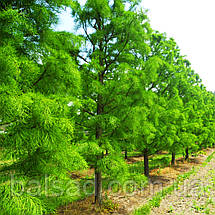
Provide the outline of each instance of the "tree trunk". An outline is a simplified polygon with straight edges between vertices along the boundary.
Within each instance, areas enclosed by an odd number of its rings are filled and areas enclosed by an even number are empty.
[[[97,203],[101,204],[102,202],[102,176],[101,178],[102,172],[96,166],[95,169],[95,204]],[[102,95],[100,94],[98,95],[97,108],[97,115],[101,115],[103,113],[104,109],[102,102]],[[99,144],[100,147],[101,145],[100,139],[101,141],[103,131],[101,125],[98,123],[96,126],[96,138]],[[102,85],[103,83],[103,76],[100,72],[99,74],[99,81]],[[103,157],[103,153],[101,156],[97,156],[97,161],[98,161]]]
[[[185,160],[188,160],[189,158],[189,150],[190,149],[186,148],[185,153]]]
[[[101,204],[102,200],[102,182],[101,171],[100,171],[97,169],[95,169],[95,204],[98,203],[99,203],[99,205]]]
[[[149,169],[148,154],[148,149],[144,149],[143,153],[144,155],[144,175],[147,177],[149,177]]]
[[[125,157],[126,161],[128,158],[127,154],[127,150],[125,150]]]
[[[175,165],[176,164],[175,157],[175,152],[172,152],[172,154],[171,165]]]
[[[97,202],[100,206],[102,202],[102,178],[101,176],[102,174],[101,170],[96,167],[95,168],[95,193],[94,198],[95,196],[95,203],[94,201],[95,205]],[[102,134],[102,129],[98,126],[96,130],[96,139],[99,140],[101,138]],[[103,157],[103,153],[101,156],[97,156],[97,161],[98,161]],[[98,109],[99,111],[99,108]]]
[[[95,170],[95,204],[97,203],[101,204],[102,202],[102,174],[101,170],[96,167]],[[102,115],[104,111],[104,109],[103,98],[102,93],[98,93],[97,100],[97,116]],[[104,66],[104,57],[100,54],[104,52],[103,40],[101,39],[100,39],[99,44],[99,52],[100,50],[99,59],[99,64],[102,69]],[[101,141],[103,130],[101,125],[100,122],[96,125],[96,138],[100,146],[102,145]],[[104,83],[104,76],[105,72],[103,69],[102,71],[98,71],[98,80],[102,86]],[[102,29],[102,22],[101,24],[100,19],[99,17],[96,21],[97,27],[98,25],[98,30],[101,31]],[[97,161],[98,161],[103,157],[103,153],[101,156],[98,156]]]

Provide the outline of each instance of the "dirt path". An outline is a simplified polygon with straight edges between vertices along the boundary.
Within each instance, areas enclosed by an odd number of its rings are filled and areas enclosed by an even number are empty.
[[[183,158],[177,160],[177,165],[175,166],[171,166],[160,169],[156,169],[150,172],[150,177],[149,184],[146,188],[133,192],[132,195],[127,195],[119,194],[117,195],[111,194],[110,197],[113,201],[118,203],[121,210],[120,210],[113,214],[117,215],[132,214],[133,211],[137,208],[138,208],[147,203],[148,200],[152,198],[154,194],[160,191],[165,187],[172,185],[175,181],[178,176],[184,173],[189,171],[195,166],[200,166],[206,159],[214,150],[212,149],[207,149],[203,155],[199,155],[198,157],[190,158],[189,162],[185,162]],[[187,214],[187,215],[191,215],[192,213],[191,214]],[[167,213],[162,213],[165,214]]]
[[[214,215],[215,213],[215,158],[211,158],[213,159],[205,166],[201,166],[198,171],[194,174],[190,176],[190,178],[185,180],[179,187],[179,189],[174,191],[171,195],[167,195],[161,202],[160,207],[151,209],[151,215],[171,214],[169,215],[194,215],[207,214]]]
[[[131,193],[125,193],[121,192],[113,193],[111,191],[107,193],[110,200],[118,205],[118,209],[110,213],[116,215],[125,215],[132,214],[133,211],[138,208],[145,204],[148,200],[152,198],[155,193],[162,190],[163,187],[170,186],[176,179],[180,175],[191,170],[193,166],[199,166],[204,162],[208,155],[209,155],[215,150],[211,149],[206,149],[204,155],[200,155],[196,157],[191,158],[189,162],[184,162],[184,159],[177,159],[177,166],[169,167],[171,166],[165,168],[152,170],[150,173],[149,185],[143,189],[138,189]],[[62,207],[58,209],[57,215],[95,215],[110,214],[108,211],[100,211],[93,203],[93,195],[83,200],[77,201]],[[165,214],[171,214],[171,208],[161,209],[162,205],[161,204],[161,208],[154,209],[153,213],[154,215]],[[183,213],[186,215],[191,215],[194,213]],[[172,212],[172,214],[176,215],[178,213]]]

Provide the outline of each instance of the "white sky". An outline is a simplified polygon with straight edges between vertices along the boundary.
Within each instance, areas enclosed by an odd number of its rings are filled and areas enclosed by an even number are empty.
[[[153,29],[162,32],[166,32],[168,37],[172,37],[176,40],[183,55],[187,55],[188,60],[190,61],[195,72],[199,74],[204,84],[208,90],[215,91],[215,31],[215,0],[143,0],[142,5],[145,8],[149,9],[148,15],[151,21],[151,25]]]
[[[208,90],[215,91],[215,43],[215,0],[143,0],[142,5],[144,8],[149,9],[148,15],[151,21],[152,28],[161,32],[166,32],[168,36],[174,38],[179,46],[183,55],[187,55],[188,60],[192,63],[192,67],[200,76]],[[60,22],[56,30],[61,30],[72,31],[73,27],[73,23],[68,11],[60,15]]]

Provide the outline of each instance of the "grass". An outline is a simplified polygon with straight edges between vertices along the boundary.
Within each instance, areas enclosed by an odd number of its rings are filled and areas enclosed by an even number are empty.
[[[159,207],[162,200],[165,196],[171,193],[176,189],[177,189],[179,184],[195,172],[194,167],[192,170],[182,175],[179,176],[181,177],[178,177],[177,181],[170,186],[155,194],[153,198],[151,199],[144,205],[138,209],[134,211],[133,215],[149,215],[153,207]]]
[[[39,198],[46,206],[48,212],[54,212],[57,207],[82,199],[86,198],[87,196],[92,195],[94,190],[94,186],[93,175],[91,175],[74,181],[79,182],[79,194],[75,196],[76,195],[71,196],[65,195],[59,198],[58,196],[48,196],[43,195]],[[135,187],[129,187],[131,193],[135,189],[144,188],[147,184],[147,178],[143,175],[144,169],[144,165],[143,161],[138,161],[128,165],[128,173],[125,177],[125,180],[131,180],[135,182],[137,186]],[[174,184],[173,186],[163,189],[162,192],[157,193],[148,203],[136,211],[135,214],[149,214],[152,207],[159,207],[161,200],[165,196],[173,190],[177,184]],[[157,155],[151,156],[149,160],[149,164],[150,170],[158,168],[162,168],[170,165],[171,158],[171,154],[159,154]],[[103,185],[103,189],[106,190],[108,189],[108,186],[112,179],[108,175],[104,175]],[[7,164],[6,158],[1,158],[2,154],[0,150],[0,167]],[[117,184],[112,187],[112,192],[118,192],[123,186]],[[192,173],[186,173],[178,178],[178,182],[187,178]],[[107,208],[113,208],[112,202],[106,201]],[[213,156],[212,155],[207,158],[207,163],[211,160]],[[136,152],[132,155],[140,155],[140,152]],[[177,154],[176,157],[177,158],[181,156],[181,154]],[[83,187],[84,187],[87,192],[83,192]],[[85,186],[87,181],[89,182],[88,186]],[[131,153],[128,155],[131,156]]]
[[[149,158],[149,168],[150,170],[162,168],[169,166],[171,161],[171,154],[158,154]],[[129,171],[131,173],[143,173],[144,171],[144,161],[138,161],[136,162],[128,165]],[[182,154],[177,154],[176,157],[176,159],[182,156]]]
[[[133,215],[149,215],[153,207],[159,207],[162,200],[165,196],[171,193],[176,189],[178,188],[179,184],[181,184],[185,179],[189,178],[192,174],[196,173],[198,168],[194,168],[194,166],[190,171],[182,175],[179,175],[176,181],[170,186],[165,188],[161,191],[155,194],[146,204],[139,208],[134,211]],[[213,154],[210,154],[202,165],[203,167],[207,165],[207,163],[211,161],[211,160],[214,156],[215,152],[211,153]],[[207,209],[209,208],[202,208],[205,209],[205,210],[206,215],[208,213],[209,215],[210,211]],[[198,206],[194,205],[195,206],[197,207]],[[200,209],[199,207],[198,209]]]
[[[121,190],[122,190],[123,185],[124,181],[126,181],[130,180],[134,182],[136,186],[136,189],[142,188],[146,186],[148,184],[148,180],[144,175],[144,161],[138,161],[136,162],[131,164],[127,164],[128,170],[128,174],[116,180],[116,181],[120,182],[115,184],[110,188],[112,188],[112,192],[117,192]],[[159,168],[163,168],[169,166],[171,161],[171,154],[156,154],[158,155],[151,156],[149,160],[149,166],[150,170]],[[93,193],[93,188],[94,190],[93,183],[94,175],[90,175],[85,177],[81,179],[81,183],[83,184],[89,182],[89,193]],[[106,190],[109,188],[109,184],[114,180],[110,176],[103,174],[103,189]],[[130,153],[129,156],[132,154],[133,155],[141,155],[141,152],[133,152],[135,153]],[[177,154],[175,158],[178,158],[182,156],[181,154]],[[131,187],[131,192],[133,188],[134,189],[135,188]]]
[[[136,162],[131,164],[127,164],[128,169],[128,173],[121,178],[119,179],[114,179],[107,175],[106,176],[103,172],[103,179],[102,183],[103,189],[104,191],[110,189],[109,185],[111,184],[113,180],[118,183],[113,183],[111,187],[111,192],[122,192],[131,193],[137,189],[143,188],[147,186],[148,182],[148,180],[144,175],[144,165],[143,161],[138,161]],[[79,199],[83,199],[93,194],[94,192],[94,175],[90,175],[83,177],[78,180],[80,187],[80,194]],[[158,168],[162,168],[169,165],[171,160],[171,154],[160,154],[152,156],[151,156],[149,160],[150,169]],[[128,184],[130,185],[126,186],[126,190],[124,190],[124,182],[126,182],[127,181],[131,181],[135,183],[134,187],[133,184]],[[138,156],[142,154],[139,152],[135,152],[131,155],[136,155]],[[87,192],[86,193],[82,192],[84,186]],[[156,199],[154,199],[154,204],[159,201]],[[181,154],[179,154],[175,157],[177,157],[181,156]],[[89,184],[86,188],[85,184],[87,183]],[[109,200],[108,202],[107,201],[108,205],[110,204]],[[130,152],[129,157],[131,154]],[[72,202],[71,200],[70,203]]]

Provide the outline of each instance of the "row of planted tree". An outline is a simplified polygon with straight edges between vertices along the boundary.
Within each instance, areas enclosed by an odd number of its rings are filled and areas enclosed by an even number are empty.
[[[3,214],[41,214],[53,209],[57,205],[47,208],[48,197],[43,195],[35,197],[26,192],[21,196],[11,195],[11,173],[15,173],[15,180],[21,180],[24,186],[31,179],[35,177],[43,184],[43,175],[49,175],[49,181],[59,178],[66,181],[70,180],[67,172],[91,167],[95,168],[95,202],[101,202],[102,172],[110,177],[121,178],[126,173],[126,166],[121,154],[131,151],[141,151],[144,156],[144,174],[149,177],[148,156],[163,150],[172,153],[172,164],[175,164],[175,152],[185,152],[187,159],[190,151],[194,151],[213,145],[215,137],[215,97],[213,93],[207,91],[198,75],[192,70],[190,62],[180,54],[180,50],[173,38],[170,39],[164,34],[152,30],[145,12],[136,0],[87,0],[84,5],[77,1],[42,0],[5,1],[0,3],[0,111],[1,127],[5,127],[5,131],[0,137],[0,144],[2,155],[11,161],[4,162],[0,168],[2,175],[0,185],[0,208]],[[57,32],[52,29],[57,22],[57,16],[64,6],[71,8],[72,14],[77,33]],[[18,182],[14,188],[18,192],[20,187]]]

